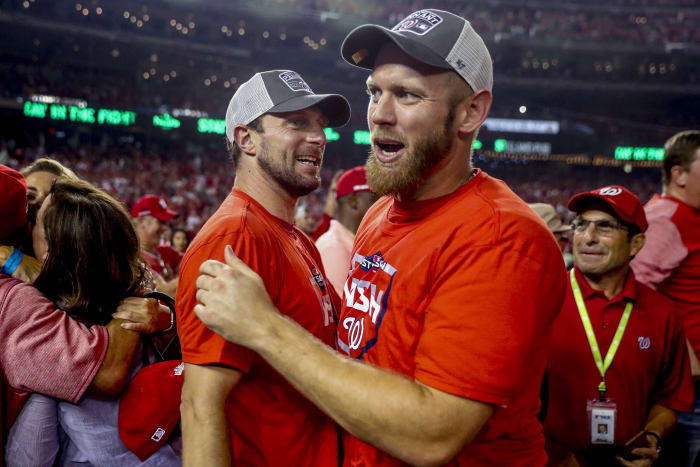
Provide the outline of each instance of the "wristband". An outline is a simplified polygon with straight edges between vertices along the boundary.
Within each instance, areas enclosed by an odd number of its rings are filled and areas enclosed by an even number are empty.
[[[23,257],[22,253],[19,249],[13,248],[13,251],[8,258],[5,263],[0,270],[3,273],[9,276],[13,274],[21,262]]]
[[[645,436],[651,435],[651,436],[656,438],[657,440],[657,452],[660,452],[662,443],[662,439],[660,435],[652,431],[645,431]]]

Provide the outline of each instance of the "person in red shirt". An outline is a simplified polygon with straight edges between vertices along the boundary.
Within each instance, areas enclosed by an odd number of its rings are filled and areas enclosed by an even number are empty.
[[[354,238],[358,228],[366,212],[378,198],[376,194],[372,193],[366,180],[365,170],[363,166],[359,166],[344,172],[337,182],[335,193],[337,202],[336,215],[337,219],[332,219],[328,230],[321,235],[315,242],[321,256],[329,281],[339,295],[342,295],[344,285],[351,262],[351,255]]]
[[[338,298],[326,280],[320,256],[311,240],[292,223],[297,198],[316,189],[320,182],[320,170],[326,143],[324,128],[342,126],[349,120],[350,108],[344,97],[334,94],[316,95],[296,71],[272,70],[256,74],[239,88],[230,101],[226,117],[226,132],[236,170],[234,188],[217,211],[206,223],[187,250],[181,266],[177,298],[178,328],[185,366],[181,408],[185,465],[324,466],[338,466],[338,430],[334,422],[299,393],[257,353],[226,341],[208,329],[193,312],[200,297],[196,285],[200,267],[208,258],[223,259],[224,247],[229,244],[262,278],[261,286],[269,293],[277,309],[314,336],[328,349],[332,349],[336,331],[336,312],[339,308]]]
[[[698,361],[700,354],[700,130],[679,132],[665,143],[662,174],[663,194],[654,196],[645,207],[649,228],[646,234],[646,245],[633,260],[631,265],[639,281],[660,292],[673,300],[679,313],[688,342],[694,379],[700,378],[700,365]],[[699,385],[696,389],[695,414],[681,414],[678,424],[687,453],[686,466],[693,466],[700,450],[700,389]],[[678,461],[679,466],[685,462]]]
[[[564,262],[555,239],[543,221],[503,183],[472,167],[470,152],[475,135],[486,118],[492,99],[492,60],[484,43],[467,20],[442,10],[421,10],[410,15],[391,30],[374,25],[359,26],[345,40],[341,51],[346,61],[371,70],[366,86],[369,95],[368,120],[373,145],[365,170],[370,189],[383,197],[372,206],[361,223],[353,246],[351,271],[345,284],[337,342],[340,353],[330,350],[275,310],[273,301],[260,286],[260,279],[228,250],[224,263],[212,261],[202,265],[196,313],[207,325],[227,339],[254,349],[308,398],[344,427],[344,464],[349,466],[438,465],[447,463],[475,466],[512,465],[544,466],[547,460],[538,416],[540,385],[544,374],[552,323],[560,310],[565,288]]]
[[[156,195],[150,194],[142,197],[133,205],[131,212],[135,225],[141,247],[141,256],[154,278],[156,288],[160,291],[172,296],[176,294],[178,282],[177,269],[182,256],[170,246],[160,244],[161,237],[169,221],[179,214],[175,211],[168,209],[167,204],[164,200]]]
[[[609,186],[573,196],[567,206],[575,213],[573,241],[574,264],[562,311],[554,324],[552,345],[548,362],[549,380],[549,408],[544,427],[551,465],[560,465],[573,455],[580,465],[650,465],[657,459],[662,441],[674,426],[679,412],[686,412],[692,409],[693,390],[690,366],[683,331],[672,301],[638,281],[629,266],[630,260],[643,249],[647,222],[642,205],[636,196],[623,187]]]

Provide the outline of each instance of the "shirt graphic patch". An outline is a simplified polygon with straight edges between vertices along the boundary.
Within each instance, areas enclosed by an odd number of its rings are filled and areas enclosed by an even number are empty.
[[[325,284],[325,280],[322,274],[317,270],[315,266],[312,266],[310,271],[312,276],[310,282],[319,302],[319,305],[323,313],[324,327],[334,323],[334,313],[332,303]]]
[[[338,348],[353,358],[359,358],[375,345],[383,317],[387,309],[388,299],[394,277],[397,271],[394,267],[385,261],[381,253],[377,253],[366,257],[356,253],[352,261],[351,268],[352,272],[344,285],[343,298],[347,310],[338,328]]]
[[[279,78],[294,92],[299,91],[313,92],[310,87],[301,77],[297,72],[290,71],[279,74]]]
[[[392,30],[398,32],[410,32],[419,35],[424,35],[443,21],[443,19],[438,15],[427,10],[421,10],[410,15],[397,24]]]

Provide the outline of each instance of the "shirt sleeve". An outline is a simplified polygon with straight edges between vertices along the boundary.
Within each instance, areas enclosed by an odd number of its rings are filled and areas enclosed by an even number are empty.
[[[681,235],[674,223],[668,217],[661,217],[649,221],[649,226],[645,234],[645,244],[633,260],[631,264],[636,277],[639,281],[655,290],[687,256],[688,252],[682,240]]]
[[[652,392],[651,403],[656,404],[681,412],[692,412],[694,395],[694,388],[685,336],[678,317],[673,306],[669,303],[670,312],[667,324],[665,343],[662,364]]]
[[[458,396],[498,405],[507,405],[519,396],[523,385],[540,369],[532,367],[534,362],[544,361],[552,321],[560,309],[564,294],[564,276],[563,261],[544,265],[518,252],[503,246],[487,246],[456,252],[442,271],[433,281],[437,285],[428,299],[423,332],[418,343],[416,353],[416,378],[429,386]]]
[[[258,238],[248,230],[241,230],[219,236],[206,243],[197,246],[181,265],[180,280],[177,293],[178,332],[181,344],[183,360],[188,363],[201,365],[210,364],[221,364],[235,368],[244,373],[249,371],[255,354],[252,350],[229,342],[207,328],[194,313],[194,306],[198,303],[196,299],[196,282],[201,264],[207,260],[212,259],[224,262],[224,249],[226,245],[231,245],[236,255],[261,277],[273,302],[277,303],[279,293],[275,278],[275,262],[273,258],[275,248],[262,238]]]
[[[0,279],[0,362],[0,366],[9,385],[21,391],[36,392],[77,403],[91,383],[98,371],[106,354],[109,338],[106,328],[99,326],[86,327],[59,310],[32,285],[9,279]]]

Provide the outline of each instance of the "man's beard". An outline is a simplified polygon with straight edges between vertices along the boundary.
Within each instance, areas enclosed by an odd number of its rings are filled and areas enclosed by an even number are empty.
[[[284,152],[280,151],[276,154],[271,154],[268,146],[264,140],[261,145],[261,152],[260,156],[256,158],[259,165],[265,172],[268,175],[289,194],[296,197],[304,196],[316,190],[320,184],[320,170],[316,177],[312,178],[302,176],[296,173],[293,168],[288,168]],[[292,160],[292,164],[296,163]]]
[[[410,195],[418,189],[428,177],[436,166],[447,157],[453,141],[451,130],[455,114],[451,111],[448,115],[444,124],[437,133],[428,133],[423,137],[415,142],[411,147],[406,147],[405,152],[396,165],[390,168],[384,167],[377,159],[373,145],[372,147],[365,168],[368,183],[373,192],[380,196],[388,194],[405,195]],[[400,141],[404,140],[389,133],[385,133],[380,130],[381,136]]]

